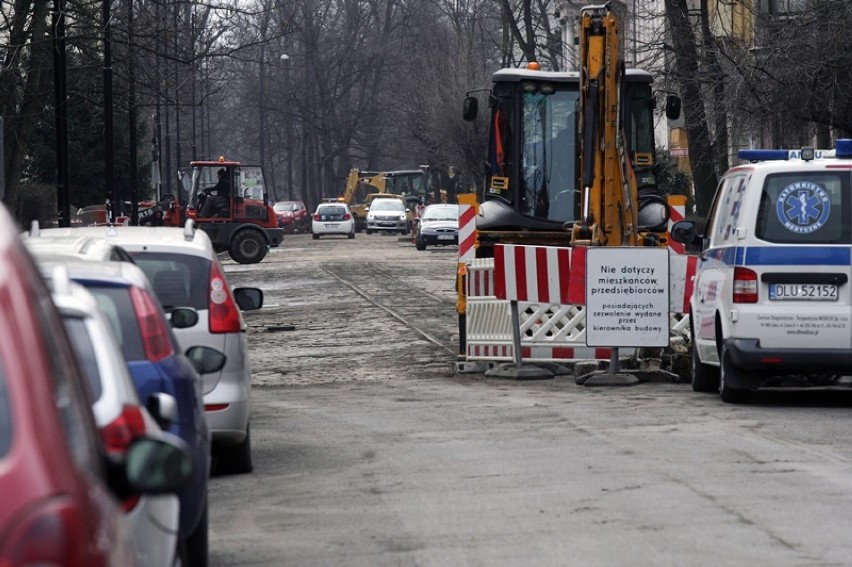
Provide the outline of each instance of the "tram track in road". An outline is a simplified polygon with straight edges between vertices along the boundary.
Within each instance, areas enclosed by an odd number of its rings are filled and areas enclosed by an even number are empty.
[[[455,356],[457,352],[457,346],[453,338],[452,324],[448,324],[448,318],[442,317],[443,313],[451,313],[455,321],[455,307],[454,302],[406,281],[414,276],[407,273],[396,273],[377,263],[367,262],[356,266],[351,263],[322,263],[319,268],[331,277],[349,288],[365,300],[415,332],[424,340]]]

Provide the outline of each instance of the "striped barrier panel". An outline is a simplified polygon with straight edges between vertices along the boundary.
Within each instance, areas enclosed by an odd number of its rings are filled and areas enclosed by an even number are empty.
[[[466,336],[466,359],[473,361],[512,362],[514,353],[510,308],[510,301],[518,301],[522,358],[530,362],[567,362],[592,359],[609,360],[610,348],[594,348],[585,346],[585,247],[570,248],[496,245],[494,259],[479,259],[468,262]],[[670,254],[670,331],[673,343],[688,340],[689,327],[688,304],[696,262],[695,256]],[[629,356],[632,349],[623,349],[619,352]],[[567,269],[557,261],[567,259]],[[571,300],[570,304],[561,303],[565,298]]]
[[[679,254],[685,254],[685,244],[672,240],[670,232],[674,223],[685,219],[685,213],[686,209],[687,197],[682,195],[670,195],[667,199],[669,204],[670,216],[668,223],[668,230],[667,234],[668,240],[668,245],[670,249]]]

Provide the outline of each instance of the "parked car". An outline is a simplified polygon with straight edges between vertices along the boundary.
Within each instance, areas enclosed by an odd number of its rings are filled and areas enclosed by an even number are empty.
[[[133,263],[132,257],[122,248],[111,241],[106,239],[103,234],[89,236],[79,233],[64,231],[60,229],[41,229],[35,220],[29,231],[21,234],[26,240],[25,244],[32,254],[56,254],[64,256],[72,256],[81,260],[127,261]]]
[[[277,217],[279,226],[289,232],[295,232],[306,231],[309,226],[310,217],[303,201],[297,201],[289,200],[287,201],[279,201],[274,204],[273,208]]]
[[[170,395],[160,392],[152,394],[143,406],[141,402],[110,324],[98,306],[97,301],[84,287],[71,281],[62,270],[54,270],[51,279],[52,298],[59,311],[87,383],[94,417],[108,455],[115,458],[124,458],[132,442],[144,436],[166,438],[162,428],[167,428],[177,416],[176,400]],[[155,567],[183,565],[186,560],[182,555],[178,539],[180,506],[177,495],[131,495],[121,502],[133,536],[135,565]],[[185,458],[190,462],[192,458],[187,449]]]
[[[348,205],[342,202],[325,202],[318,205],[312,217],[311,231],[314,239],[318,239],[322,236],[327,235],[344,235],[351,239],[355,237],[355,222]]]
[[[425,250],[428,245],[458,245],[458,204],[434,204],[426,207],[415,227],[415,243],[417,250]]]
[[[367,215],[367,221],[366,232],[368,235],[374,232],[398,232],[404,235],[408,234],[411,229],[411,223],[409,217],[409,211],[406,207],[405,202],[401,197],[391,197],[389,198],[375,198],[371,203]]]
[[[763,386],[806,385],[827,387],[852,371],[852,177],[852,140],[838,140],[834,155],[818,159],[813,148],[798,150],[739,150],[739,158],[747,163],[733,167],[722,176],[703,231],[692,221],[680,221],[671,227],[674,241],[701,246],[690,301],[692,348],[692,388],[700,392],[718,392],[725,403],[745,403],[751,392]]]
[[[20,239],[10,214],[0,205],[0,329],[0,433],[0,562],[4,565],[51,565],[72,567],[82,565],[123,566],[133,563],[131,534],[117,498],[178,491],[192,476],[192,463],[181,446],[166,439],[142,437],[132,442],[120,460],[107,455],[95,425],[86,385],[64,327],[42,278]]]
[[[207,486],[210,471],[210,434],[204,414],[201,374],[220,371],[225,362],[225,354],[205,346],[193,346],[183,354],[170,326],[178,328],[196,324],[199,316],[195,310],[186,308],[173,311],[170,325],[144,272],[136,265],[128,262],[68,261],[49,255],[38,259],[43,272],[48,277],[57,266],[63,266],[72,280],[84,286],[97,300],[98,305],[107,317],[124,356],[139,398],[146,401],[159,391],[168,394],[176,399],[177,415],[167,431],[180,437],[189,447],[195,467],[192,483],[180,492],[180,544],[185,546],[189,565],[206,565],[208,550]]]
[[[91,227],[71,229],[42,230],[42,236],[60,235],[96,237],[105,238],[128,252],[136,264],[145,272],[167,316],[171,316],[176,308],[187,307],[197,310],[198,318],[195,324],[174,329],[174,333],[185,349],[195,345],[205,345],[225,353],[227,360],[221,371],[204,374],[202,378],[205,415],[211,433],[214,472],[238,474],[252,471],[250,415],[251,368],[246,337],[246,325],[241,311],[261,309],[264,293],[258,288],[230,288],[222,265],[207,234],[202,230],[196,230],[193,221],[188,221],[184,228],[154,227]]]

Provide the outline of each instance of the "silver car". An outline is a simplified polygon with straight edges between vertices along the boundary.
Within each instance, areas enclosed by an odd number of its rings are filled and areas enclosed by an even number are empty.
[[[222,266],[207,234],[189,221],[184,228],[156,227],[90,227],[40,230],[42,237],[62,234],[105,238],[128,252],[135,262],[146,274],[167,315],[176,307],[192,307],[199,313],[197,324],[187,328],[175,329],[175,335],[183,347],[202,345],[217,349],[226,355],[227,361],[222,371],[202,375],[205,412],[213,443],[213,467],[215,472],[237,474],[250,472],[253,468],[251,453],[250,412],[251,369],[242,310],[260,309],[264,294],[257,288],[231,289]]]
[[[152,395],[145,406],[140,401],[120,348],[115,339],[112,327],[98,306],[97,300],[82,286],[73,282],[57,267],[50,281],[53,299],[60,313],[89,388],[94,416],[108,455],[120,457],[135,439],[143,436],[165,437],[159,424],[167,424],[176,417],[176,400],[170,395],[160,392]],[[134,555],[137,565],[154,567],[180,565],[185,562],[178,544],[179,516],[179,500],[177,494],[131,496],[121,503],[131,528]]]

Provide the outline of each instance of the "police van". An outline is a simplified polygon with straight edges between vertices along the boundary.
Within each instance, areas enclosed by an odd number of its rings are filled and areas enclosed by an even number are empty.
[[[806,148],[792,153],[786,150],[741,150],[738,157],[745,162],[724,173],[702,233],[693,221],[680,221],[671,228],[673,241],[701,244],[691,299],[692,388],[699,392],[720,392],[723,402],[744,403],[752,390],[771,385],[833,385],[843,374],[852,374],[852,293],[849,286],[852,273],[852,140],[838,140],[834,152]]]

